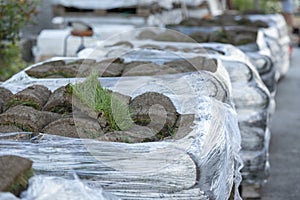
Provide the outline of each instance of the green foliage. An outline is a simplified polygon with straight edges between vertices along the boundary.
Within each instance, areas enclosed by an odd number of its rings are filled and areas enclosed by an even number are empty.
[[[4,42],[2,41],[16,42],[19,36],[19,30],[23,27],[29,22],[30,22],[33,16],[37,14],[36,9],[36,5],[37,7],[38,0],[1,0],[0,3],[0,43]]]
[[[244,11],[250,9],[254,9],[254,0],[234,0],[232,1],[235,9],[240,11]]]
[[[114,95],[108,90],[103,88],[99,82],[97,73],[92,73],[84,82],[73,85],[72,90],[73,93],[82,103],[98,113],[102,114],[108,122],[111,130],[126,130],[130,128],[133,123],[131,119],[129,110],[127,105]]]
[[[266,1],[260,1],[260,5],[261,9],[265,11],[267,13],[276,13],[281,12],[282,8],[281,2],[276,0],[266,0],[268,1],[264,0]]]
[[[24,68],[26,64],[22,60],[20,56],[20,49],[17,44],[19,37],[19,33],[21,28],[23,27],[33,19],[33,16],[37,14],[36,9],[39,0],[0,0],[0,81],[4,81],[12,75]]]
[[[267,13],[273,13],[280,12],[281,8],[281,2],[277,0],[260,0],[258,1],[259,5],[259,10],[264,12]],[[236,10],[238,10],[242,12],[249,10],[253,10],[255,9],[254,4],[255,6],[255,0],[233,0],[233,4]]]
[[[18,45],[16,44],[5,44],[0,45],[0,82],[1,80],[3,81],[7,79],[14,74],[18,72],[22,69],[26,67],[26,63],[21,59],[20,53],[20,49]]]

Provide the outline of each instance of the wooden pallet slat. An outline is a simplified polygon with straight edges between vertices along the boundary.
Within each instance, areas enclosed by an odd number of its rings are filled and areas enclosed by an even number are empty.
[[[248,200],[261,199],[261,185],[259,184],[244,184],[240,186],[241,188],[241,195],[244,200]]]
[[[106,9],[83,9],[72,7],[67,7],[57,4],[59,5],[53,5],[52,7],[52,11],[54,16],[70,16],[72,15],[79,16],[88,14],[96,16],[105,16],[111,14],[113,15],[118,14],[123,14],[134,15],[142,17],[146,17],[150,15],[152,13],[151,11],[151,7],[145,6],[129,7],[110,9],[104,10]]]

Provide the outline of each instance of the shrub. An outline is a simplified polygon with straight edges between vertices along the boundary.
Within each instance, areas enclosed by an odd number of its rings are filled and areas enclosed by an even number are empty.
[[[26,66],[26,64],[21,58],[20,53],[20,49],[18,45],[16,44],[7,44],[0,46],[0,81],[3,81],[7,79],[12,75],[18,72]]]
[[[264,12],[267,13],[273,13],[280,12],[281,10],[281,2],[277,0],[263,0],[265,1],[259,0],[258,2],[259,10]],[[233,4],[236,10],[238,10],[242,12],[249,10],[253,10],[255,9],[254,5],[256,0],[233,0]]]
[[[19,30],[32,20],[33,16],[37,14],[36,9],[36,8],[38,1],[36,0],[1,0],[0,3],[0,14],[1,12],[0,19],[0,43],[1,45],[3,41],[6,41],[14,43],[19,39]]]
[[[23,62],[20,56],[20,49],[18,45],[19,35],[19,30],[23,27],[28,23],[32,21],[34,15],[36,15],[36,7],[38,3],[38,0],[1,0],[0,3],[0,80],[4,80],[8,78],[15,73],[26,66],[25,62]]]

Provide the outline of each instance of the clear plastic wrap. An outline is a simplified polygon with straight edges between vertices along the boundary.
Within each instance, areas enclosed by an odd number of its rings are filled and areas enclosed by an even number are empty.
[[[95,59],[107,56],[118,55],[121,51],[123,55],[131,48],[162,49],[170,51],[180,51],[197,53],[199,55],[220,59],[228,72],[232,83],[232,93],[233,101],[237,110],[242,139],[242,156],[248,161],[245,163],[244,176],[245,182],[264,183],[269,174],[268,153],[268,149],[265,144],[270,140],[266,140],[266,136],[269,132],[268,128],[269,116],[271,111],[270,107],[271,101],[270,93],[261,80],[256,69],[251,64],[245,54],[232,45],[216,43],[203,43],[197,44],[191,43],[144,41],[138,41],[132,40],[128,42],[132,45],[120,46],[112,44],[110,48],[100,47],[97,48],[89,54],[82,52],[81,56]],[[267,167],[263,168],[257,168],[251,172],[261,174],[261,175],[252,180],[253,176],[245,176],[250,168],[255,168],[255,164],[257,166],[262,165]],[[265,159],[260,159],[256,162],[249,159],[249,156],[255,160],[250,154],[255,154],[259,152]],[[265,151],[261,151],[264,147]]]
[[[0,199],[3,200],[19,200],[19,198],[15,197],[12,193],[6,192],[0,192]]]
[[[189,133],[180,139],[130,144],[125,143],[109,142],[79,138],[69,138],[52,135],[42,134],[30,139],[25,135],[31,133],[23,133],[25,140],[16,140],[15,133],[5,134],[0,135],[0,155],[11,154],[27,157],[34,161],[33,167],[36,174],[69,178],[75,173],[85,183],[94,188],[101,188],[105,191],[123,199],[140,199],[145,197],[164,199],[228,199],[233,190],[235,200],[241,199],[238,190],[241,179],[240,171],[242,163],[239,153],[241,140],[236,113],[232,106],[231,99],[231,90],[228,75],[219,61],[215,72],[203,70],[187,73],[156,76],[123,77],[115,78],[99,78],[103,86],[131,97],[135,97],[146,92],[153,91],[161,93],[170,98],[179,114],[194,114],[194,125]],[[60,86],[81,81],[81,79],[39,79],[30,77],[23,71],[12,78],[2,85],[15,93],[33,84],[39,84],[44,85],[53,90]],[[51,198],[55,197],[50,190]],[[213,85],[207,85],[209,81]],[[40,185],[44,184],[41,180]]]
[[[289,57],[290,59],[290,54],[289,50],[290,40],[288,33],[288,29],[286,25],[286,23],[282,15],[280,14],[271,14],[265,15],[250,14],[245,16],[252,21],[262,21],[266,23],[271,27],[267,28],[264,28],[263,30],[266,37],[269,38],[269,46],[270,48],[274,48],[274,44],[276,43],[275,47],[279,45],[279,50],[278,52],[274,50],[273,49],[272,55],[277,63],[277,69],[282,77],[287,71],[288,71],[290,62]]]
[[[270,83],[273,85],[267,85],[271,92],[273,92],[274,85],[276,84],[275,79],[274,72],[276,72],[276,67],[269,67],[268,70],[264,69],[264,65],[260,67],[260,63],[256,60],[262,59],[273,60],[272,54],[270,50],[266,41],[268,39],[264,34],[265,29],[260,29],[247,27],[235,26],[209,26],[211,25],[201,27],[195,26],[170,26],[169,28],[182,33],[191,37],[199,42],[216,42],[229,43],[233,44],[243,51],[243,52],[248,53],[252,60],[254,60],[253,64],[256,67],[260,74],[267,74],[270,76],[264,76],[262,81]],[[188,40],[184,41],[185,37],[171,37],[171,32],[162,29],[154,31],[152,28],[153,35],[148,38],[159,41],[190,42],[194,40]],[[227,32],[228,35],[226,39],[219,36],[223,34],[217,34],[223,30],[223,28]],[[141,34],[146,31],[142,30]],[[173,36],[178,34],[173,33]],[[238,35],[240,36],[235,36],[234,34]],[[244,42],[250,40],[246,43]],[[168,37],[165,35],[169,35]],[[268,74],[274,75],[272,76]]]
[[[229,196],[234,182],[236,199],[239,199],[237,188],[241,180],[239,172],[241,162],[238,153],[240,146],[240,135],[234,110],[228,106],[213,99],[198,97],[193,107],[184,111],[196,113],[193,131],[181,140],[160,142],[132,144],[102,142],[94,140],[67,138],[50,135],[41,135],[43,139],[37,140],[33,139],[25,141],[11,140],[0,140],[0,155],[8,154],[6,153],[28,157],[34,161],[33,167],[36,174],[69,178],[75,172],[81,179],[97,188],[101,186],[106,191],[124,199],[129,199],[139,196],[136,192],[142,195],[168,198],[173,196],[168,192],[181,194],[185,194],[196,199],[200,197],[204,198],[225,199]],[[199,109],[194,109],[196,104]],[[49,194],[53,195],[50,189]]]
[[[269,154],[270,132],[268,128],[267,128],[264,135],[264,141],[263,146],[260,150],[254,151],[247,151],[241,152],[242,157],[245,164],[245,166],[243,170],[242,169],[243,180],[245,184],[262,184],[266,182],[270,174]]]
[[[232,26],[241,25],[248,29],[248,24],[252,22],[251,26],[255,28],[262,33],[263,37],[266,41],[266,45],[271,51],[271,56],[269,55],[267,56],[273,61],[275,69],[281,76],[285,74],[289,67],[289,45],[290,41],[287,28],[286,23],[282,15],[278,14],[250,14],[246,15],[222,15],[210,21],[201,23],[195,24],[195,22],[190,22],[190,25],[194,23],[194,26],[206,27],[207,25],[210,29],[214,24],[215,26],[222,25],[226,27]],[[251,51],[256,51],[257,47],[262,50],[263,41],[257,40],[257,45],[250,44],[241,46],[241,49],[248,52]],[[196,30],[180,26],[177,26],[177,30],[187,33],[188,29],[191,30]],[[174,21],[173,24],[180,24]],[[191,20],[196,20],[192,18]],[[185,24],[187,20],[186,19]]]
[[[154,48],[160,48],[168,50],[169,46],[168,41],[173,43],[172,50],[177,49],[175,50],[187,51],[191,50],[197,53],[201,53],[201,47],[197,45],[194,39],[198,39],[203,42],[207,42],[210,38],[209,33],[213,33],[221,29],[218,26],[206,27],[174,26],[175,31],[160,28],[146,28],[135,30],[126,35],[127,37],[133,40],[144,39],[150,44],[154,44]],[[260,30],[255,29],[246,29],[245,34],[255,34],[255,40],[251,43],[237,46],[246,53],[250,58],[253,64],[261,76],[262,79],[271,93],[275,93],[276,89],[276,69],[271,62],[273,58],[266,42],[266,38],[264,35],[264,29],[258,29]],[[220,51],[233,53],[226,53],[227,56],[230,56],[236,60],[247,60],[244,54],[235,50],[233,46],[221,47],[217,47],[217,44],[211,44],[215,49],[220,48]],[[102,50],[97,47],[93,49],[86,49],[79,53],[79,57],[88,57],[92,54],[100,56],[108,56],[107,52],[100,51]],[[148,44],[141,42],[135,41],[131,44],[135,47],[140,47],[144,48]],[[240,27],[227,27],[226,30],[234,33],[237,28],[236,33],[244,29]],[[123,50],[116,48],[123,45],[116,45],[111,50],[110,54],[119,53]],[[188,36],[190,34],[195,37],[193,39]],[[117,43],[114,40],[110,45]],[[188,43],[193,43],[189,48]],[[109,41],[105,41],[105,44],[109,44]],[[150,45],[146,48],[151,48]],[[100,46],[104,46],[102,43]],[[178,31],[183,33],[176,32]]]
[[[155,48],[168,49],[173,49],[170,47],[176,47],[176,50],[180,50],[196,52],[200,54],[206,54],[212,58],[217,58],[221,59],[225,67],[228,71],[231,79],[233,88],[232,93],[233,99],[238,113],[239,121],[239,125],[241,130],[242,142],[242,156],[244,161],[245,167],[243,171],[243,178],[244,183],[255,183],[260,184],[265,182],[269,175],[268,146],[270,134],[268,129],[269,117],[272,110],[270,93],[262,82],[257,72],[244,54],[234,48],[233,46],[224,44],[191,44],[187,46],[188,43],[174,43],[162,42],[162,44],[146,41],[150,44],[154,44]],[[257,47],[264,44],[258,42],[263,39],[260,32],[257,39],[258,43]],[[135,47],[142,47],[141,41],[136,43]],[[247,173],[251,174],[255,173],[260,174],[259,176],[247,175]],[[199,47],[209,49],[206,51],[204,50],[200,51]],[[258,159],[252,155],[260,154],[259,159]],[[210,51],[215,50],[215,52]]]
[[[101,188],[93,189],[86,184],[80,181],[76,175],[74,180],[70,180],[59,177],[53,177],[38,175],[32,177],[29,181],[29,185],[27,191],[21,193],[20,198],[15,197],[12,193],[0,193],[0,199],[3,200],[61,200],[65,200],[69,199],[76,200],[82,200],[86,199],[95,200],[120,200],[119,198],[113,195],[103,191]]]
[[[173,7],[172,2],[173,4],[174,0],[168,1],[148,0],[137,0],[117,1],[102,0],[100,4],[97,0],[88,0],[84,2],[80,0],[55,0],[54,3],[60,5],[67,7],[74,7],[80,9],[102,9],[107,10],[117,8],[123,8],[132,7],[140,5],[150,5],[153,3],[157,3],[164,8],[169,9]]]
[[[111,194],[104,192],[101,188],[93,189],[84,184],[77,178],[74,180],[69,180],[57,177],[34,176],[34,177],[30,179],[29,183],[29,187],[27,191],[21,194],[21,200],[28,200],[33,199],[38,200],[55,199],[59,200],[60,199],[69,199],[80,200],[84,199],[97,200],[116,200],[120,199]]]
[[[198,6],[204,3],[208,0],[180,0],[182,1],[174,0],[163,1],[155,0],[134,0],[120,1],[116,1],[112,2],[108,0],[103,0],[100,5],[97,0],[88,0],[84,2],[83,2],[79,0],[54,0],[54,4],[57,4],[62,5],[68,7],[73,7],[81,9],[104,9],[123,8],[137,6],[142,5],[146,6],[154,3],[158,3],[162,8],[169,9],[173,8],[173,3],[184,3],[184,4],[189,6],[194,7]],[[209,4],[213,4],[210,1]]]

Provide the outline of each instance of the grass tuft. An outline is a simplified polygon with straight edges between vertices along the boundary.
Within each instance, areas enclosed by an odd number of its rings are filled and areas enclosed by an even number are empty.
[[[97,73],[93,72],[86,78],[84,82],[73,85],[71,89],[73,93],[82,103],[98,113],[102,113],[109,124],[110,130],[128,130],[132,126],[133,122],[131,119],[129,109],[127,104],[123,102],[108,90],[103,88],[99,82]]]

